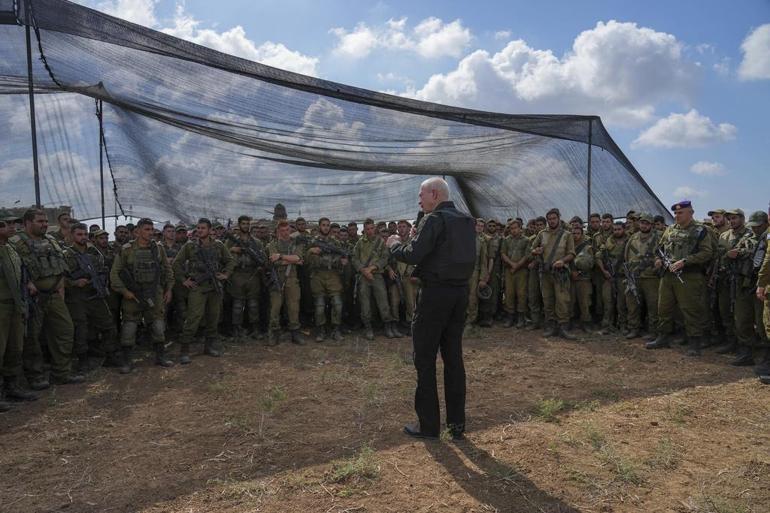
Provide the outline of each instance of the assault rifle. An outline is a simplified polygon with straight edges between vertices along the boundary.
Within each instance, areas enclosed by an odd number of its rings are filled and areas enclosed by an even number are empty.
[[[215,269],[213,264],[208,257],[207,252],[199,249],[198,254],[203,264],[202,269],[202,273],[193,280],[199,285],[210,281],[214,289],[217,294],[222,295],[223,293],[223,286],[221,281],[217,278]]]
[[[26,265],[22,264],[21,267],[21,294],[23,314],[25,322],[25,337],[30,329],[35,315],[38,313],[38,305],[37,298],[31,295],[29,291],[28,286],[31,280],[31,276]]]
[[[262,253],[257,252],[252,246],[248,245],[244,245],[240,239],[236,237],[232,236],[233,244],[238,247],[249,256],[257,267],[263,267],[267,265],[267,260]]]
[[[627,263],[623,263],[623,268],[625,272],[626,276],[626,292],[630,292],[635,299],[638,304],[641,304],[638,288],[637,275],[631,268]]]
[[[344,249],[339,247],[334,244],[316,239],[310,243],[310,248],[317,247],[321,250],[321,254],[325,254],[338,255],[344,258],[350,258],[351,256],[350,252]]]
[[[141,287],[139,285],[135,280],[132,272],[128,269],[124,268],[119,272],[119,276],[128,290],[133,293],[137,301],[142,309],[155,307],[154,298],[149,294],[147,294],[148,290]]]
[[[662,248],[657,248],[656,252],[661,259],[663,263],[664,268],[670,272],[672,272],[679,281],[683,284],[685,283],[681,277],[682,271],[681,269],[675,272],[670,270],[673,263],[668,255],[666,255]]]
[[[71,279],[76,279],[87,278],[90,282],[91,286],[95,289],[95,294],[87,299],[89,300],[97,298],[103,299],[109,296],[109,290],[106,277],[98,272],[94,266],[90,258],[87,254],[72,250],[78,265],[78,271],[71,274]]]

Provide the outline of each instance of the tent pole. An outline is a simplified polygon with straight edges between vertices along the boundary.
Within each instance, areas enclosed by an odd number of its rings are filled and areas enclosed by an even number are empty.
[[[27,58],[28,76],[28,86],[32,142],[33,164],[34,175],[35,203],[37,207],[41,206],[39,175],[38,154],[36,130],[36,122],[34,96],[33,74],[32,67],[31,38],[29,25],[25,25]]]
[[[99,140],[100,158],[99,162],[100,168],[100,181],[101,203],[101,211],[102,227],[104,230],[105,224],[105,204],[104,181],[103,154],[104,154],[103,141],[103,105],[102,100],[97,100],[97,113],[99,124]]]
[[[587,215],[586,219],[590,221],[591,209],[591,192],[592,170],[592,119],[589,119],[588,128],[588,146],[587,169]]]

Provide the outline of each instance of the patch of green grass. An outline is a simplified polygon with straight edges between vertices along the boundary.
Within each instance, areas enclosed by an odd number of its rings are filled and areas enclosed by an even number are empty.
[[[327,481],[335,484],[346,483],[356,483],[363,480],[367,481],[371,481],[378,478],[380,473],[380,466],[373,450],[365,444],[354,457],[333,464],[331,470],[327,475]]]
[[[439,434],[439,438],[441,442],[445,443],[449,443],[452,439],[452,433],[449,427],[445,427]]]
[[[609,444],[605,444],[598,452],[599,460],[603,462],[615,476],[615,479],[623,483],[637,485],[643,484],[644,480],[636,463],[620,454]]]
[[[681,458],[681,448],[675,444],[668,438],[660,439],[654,451],[653,455],[645,462],[651,467],[657,469],[674,470],[678,465]]]
[[[283,387],[277,385],[268,389],[265,395],[261,398],[260,403],[261,410],[266,413],[272,413],[287,397],[287,393]]]
[[[377,383],[373,381],[370,381],[365,383],[363,392],[365,400],[365,405],[371,407],[380,405],[381,403],[379,392],[379,387]]]
[[[584,401],[579,401],[571,404],[572,409],[580,411],[587,411],[592,412],[596,410],[600,407],[600,401],[596,400],[586,400]]]
[[[562,399],[550,398],[548,399],[542,399],[536,404],[534,412],[535,416],[546,422],[551,422],[558,423],[558,419],[557,414],[563,411],[567,408],[567,404]]]
[[[599,450],[606,445],[606,439],[604,434],[600,431],[591,423],[587,423],[584,427],[586,438],[589,443],[594,450]]]

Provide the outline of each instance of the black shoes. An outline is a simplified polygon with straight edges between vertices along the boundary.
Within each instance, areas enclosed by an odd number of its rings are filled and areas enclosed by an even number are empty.
[[[410,436],[415,438],[426,439],[434,439],[434,440],[439,438],[438,434],[430,434],[420,431],[419,424],[409,424],[405,425],[403,429],[404,433]]]
[[[651,342],[648,342],[645,346],[646,349],[654,350],[655,349],[667,348],[670,347],[670,336],[666,334],[660,334],[656,339]]]

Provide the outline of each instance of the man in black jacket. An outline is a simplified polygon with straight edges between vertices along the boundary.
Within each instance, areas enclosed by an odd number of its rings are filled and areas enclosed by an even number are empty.
[[[423,438],[437,438],[440,430],[440,416],[436,377],[436,354],[440,350],[444,364],[444,374],[447,426],[456,440],[462,438],[465,428],[465,406],[466,384],[462,350],[462,336],[468,300],[468,281],[473,271],[475,260],[475,219],[457,210],[449,198],[448,184],[441,178],[435,177],[422,182],[419,194],[419,204],[425,215],[419,224],[416,235],[406,244],[402,243],[398,235],[391,236],[387,242],[394,259],[416,266],[412,276],[419,278],[421,287],[417,297],[417,304],[412,327],[415,366],[418,380],[415,395],[415,408],[420,423],[405,426],[404,430],[408,435]]]

